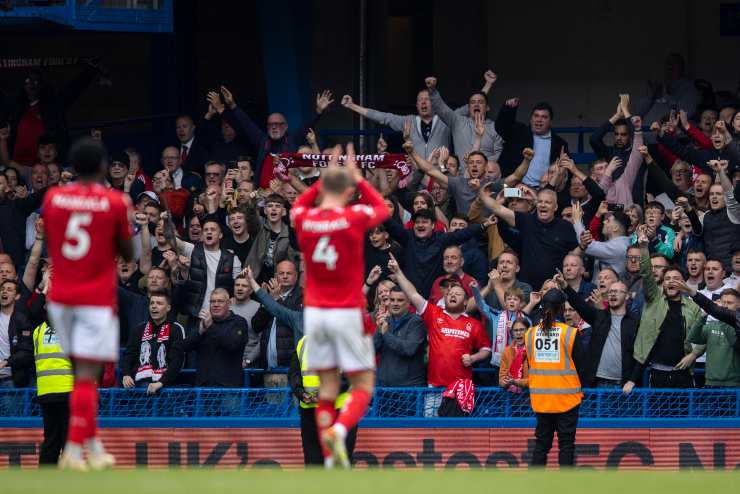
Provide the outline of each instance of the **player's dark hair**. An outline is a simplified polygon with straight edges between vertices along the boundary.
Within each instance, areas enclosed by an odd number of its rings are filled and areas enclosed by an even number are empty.
[[[96,176],[107,161],[108,155],[106,148],[101,142],[88,137],[84,137],[76,141],[70,149],[68,159],[78,176],[85,178],[90,178]]]

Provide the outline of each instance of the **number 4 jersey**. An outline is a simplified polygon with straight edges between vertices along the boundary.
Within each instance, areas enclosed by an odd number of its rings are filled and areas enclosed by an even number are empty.
[[[306,273],[304,296],[306,306],[333,308],[365,308],[365,298],[362,290],[364,271],[364,248],[366,232],[388,218],[390,213],[381,196],[370,184],[363,180],[358,185],[358,191],[362,194],[361,203],[340,208],[326,209],[312,207],[319,193],[320,182],[316,183],[299,197],[291,210],[291,215],[300,249],[303,253]]]
[[[132,235],[130,220],[132,213],[131,201],[127,195],[99,184],[76,183],[65,186],[52,188],[45,196],[42,211],[47,239],[47,248],[53,267],[50,291],[48,295],[49,301],[67,305],[78,306],[82,305],[115,307],[117,282],[116,257],[120,240],[129,240]]]

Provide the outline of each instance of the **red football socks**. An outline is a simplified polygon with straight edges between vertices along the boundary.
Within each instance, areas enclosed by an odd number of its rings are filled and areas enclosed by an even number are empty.
[[[357,425],[367,411],[371,398],[371,394],[364,390],[360,389],[355,389],[351,391],[350,397],[345,405],[336,422],[344,427],[348,432]]]
[[[79,380],[75,382],[73,390],[70,396],[70,417],[68,437],[69,442],[81,445],[88,439],[95,438],[97,431],[96,420],[98,405],[98,394],[95,382],[91,380]]]
[[[330,453],[321,440],[323,433],[333,425],[337,414],[335,407],[334,401],[330,400],[325,400],[319,399],[315,412],[315,416],[318,430],[319,437],[323,454],[325,458],[329,457]]]

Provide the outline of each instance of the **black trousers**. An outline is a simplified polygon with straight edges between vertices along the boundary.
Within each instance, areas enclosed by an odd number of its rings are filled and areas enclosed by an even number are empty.
[[[694,384],[692,376],[688,370],[662,371],[651,369],[649,375],[650,387],[657,388],[693,388]]]
[[[69,417],[69,404],[68,400],[63,400],[51,402],[41,403],[44,432],[44,439],[40,447],[39,462],[40,465],[53,465],[57,464],[60,453],[65,443],[67,436]]]
[[[304,458],[304,463],[306,466],[313,465],[324,465],[324,459],[321,447],[318,430],[315,417],[315,408],[300,408],[300,417],[301,435]],[[358,428],[356,426],[348,432],[346,440],[346,447],[351,463],[355,446]]]
[[[551,449],[555,430],[558,434],[559,460],[559,466],[574,466],[575,452],[575,442],[576,430],[579,414],[579,405],[570,410],[560,413],[536,413],[537,422],[535,432],[536,440],[531,462],[531,466],[546,466],[548,453]]]

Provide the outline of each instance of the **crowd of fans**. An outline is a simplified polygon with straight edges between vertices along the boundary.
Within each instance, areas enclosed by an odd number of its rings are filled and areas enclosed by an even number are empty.
[[[287,215],[297,195],[320,177],[321,168],[294,168],[286,175],[275,172],[274,154],[284,152],[322,153],[319,120],[326,111],[349,111],[403,133],[403,149],[390,150],[381,135],[376,153],[404,152],[414,171],[410,181],[400,181],[397,170],[365,170],[366,177],[384,196],[393,217],[369,233],[364,256],[369,325],[373,328],[380,386],[448,386],[460,378],[518,393],[528,386],[523,332],[541,319],[541,296],[550,288],[561,288],[568,297],[565,318],[583,337],[588,364],[582,379],[584,387],[716,387],[740,385],[740,326],[734,316],[740,305],[740,187],[740,105],[709,106],[684,76],[680,59],[669,59],[667,84],[642,103],[623,93],[615,97],[616,110],[589,139],[597,158],[586,166],[573,162],[566,141],[551,129],[556,113],[548,102],[535,103],[530,114],[522,116],[515,96],[495,111],[487,104],[498,76],[487,70],[482,90],[472,93],[466,105],[452,110],[443,98],[444,82],[429,76],[417,96],[415,115],[395,115],[360,106],[347,94],[336,105],[329,90],[316,95],[314,116],[300,126],[276,112],[268,115],[264,131],[226,87],[206,95],[207,112],[200,118],[183,115],[174,121],[173,144],[162,149],[159,169],[150,177],[145,173],[141,154],[132,148],[110,153],[108,186],[129,193],[135,208],[136,262],[118,262],[121,370],[107,369],[102,385],[147,388],[153,394],[163,387],[183,385],[182,368],[196,368],[195,386],[242,387],[244,368],[264,369],[262,387],[284,387],[302,332],[302,257]],[[45,299],[52,267],[44,256],[44,226],[38,210],[47,188],[75,180],[64,161],[64,95],[49,93],[32,74],[0,135],[0,388],[33,386],[32,330],[46,320]]]

